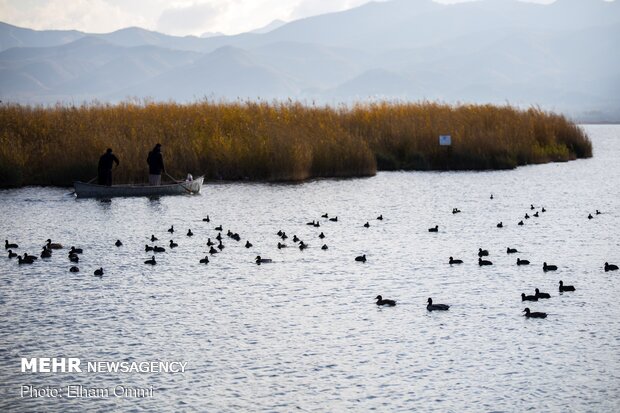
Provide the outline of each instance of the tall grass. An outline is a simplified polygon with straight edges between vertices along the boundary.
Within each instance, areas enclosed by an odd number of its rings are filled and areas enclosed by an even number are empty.
[[[592,155],[591,142],[582,130],[562,116],[537,109],[521,110],[509,106],[475,105],[453,106],[428,102],[416,103],[377,103],[335,108],[307,106],[294,102],[257,103],[253,102],[219,103],[205,101],[192,104],[156,103],[89,104],[77,107],[37,107],[6,104],[0,106],[0,186],[43,185],[69,185],[74,180],[89,180],[96,175],[98,158],[110,146],[122,162],[114,172],[114,182],[145,182],[147,174],[146,155],[156,142],[162,143],[168,173],[182,178],[187,172],[206,175],[207,179],[302,180],[314,177],[372,176],[379,169],[473,169],[512,168],[524,164],[568,160]],[[449,149],[438,145],[439,134],[452,134],[453,146]]]

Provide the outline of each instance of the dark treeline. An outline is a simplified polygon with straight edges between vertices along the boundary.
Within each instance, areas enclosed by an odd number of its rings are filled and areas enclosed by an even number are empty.
[[[182,178],[188,172],[211,179],[286,181],[297,181],[315,177],[371,176],[378,170],[508,169],[527,164],[569,160],[593,156],[591,142],[582,130],[563,116],[536,109],[522,110],[508,106],[478,105],[454,106],[427,102],[358,104],[352,107],[315,107],[293,102],[281,103],[258,103],[254,102],[216,103],[207,101],[192,104],[156,103],[89,104],[77,107],[38,107],[4,104],[0,106],[0,186],[47,185],[69,186],[73,180],[88,181],[96,175],[98,157],[110,146],[122,162],[114,172],[114,182],[145,182],[147,175],[146,155],[155,143],[162,143],[168,172]],[[439,147],[438,138],[442,134],[452,135],[452,148]]]

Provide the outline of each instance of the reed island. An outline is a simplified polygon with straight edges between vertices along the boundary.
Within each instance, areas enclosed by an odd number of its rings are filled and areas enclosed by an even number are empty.
[[[146,156],[155,143],[162,143],[167,171],[174,176],[184,177],[186,173],[205,176],[207,180],[303,181],[310,178],[372,176],[379,170],[471,170],[510,169],[521,165],[565,161],[592,156],[592,144],[583,130],[563,116],[536,108],[521,109],[510,106],[462,104],[379,102],[336,107],[309,105],[296,102],[219,102],[204,101],[188,104],[143,102],[112,104],[91,103],[78,106],[58,105],[54,107],[30,106],[4,103],[0,105],[0,187],[16,187],[30,185],[70,186],[74,180],[88,181],[96,175],[99,156],[110,146],[121,162],[114,172],[114,183],[146,182],[148,172]],[[451,147],[440,146],[438,140],[439,135],[451,135]]]

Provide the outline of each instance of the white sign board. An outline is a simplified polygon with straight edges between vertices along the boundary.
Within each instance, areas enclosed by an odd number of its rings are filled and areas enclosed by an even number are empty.
[[[440,135],[439,138],[439,145],[442,146],[451,146],[451,136],[449,135]]]

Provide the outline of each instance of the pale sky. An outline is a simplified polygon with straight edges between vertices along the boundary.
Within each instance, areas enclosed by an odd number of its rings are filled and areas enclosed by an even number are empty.
[[[41,30],[46,29],[72,29],[94,33],[102,33],[114,31],[126,27],[135,26],[172,35],[200,35],[206,32],[219,32],[227,34],[234,34],[253,30],[264,26],[277,19],[290,21],[309,16],[348,9],[368,2],[368,0],[0,0],[0,21],[18,26]],[[469,0],[434,0],[440,3],[455,3]],[[551,3],[555,0],[523,0],[538,3]]]

